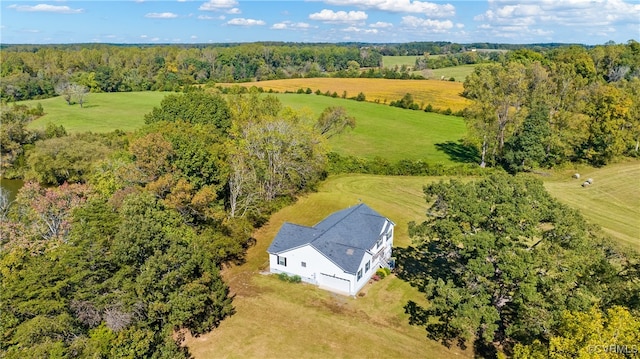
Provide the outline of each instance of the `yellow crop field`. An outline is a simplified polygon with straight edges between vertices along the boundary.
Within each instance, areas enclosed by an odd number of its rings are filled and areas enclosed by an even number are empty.
[[[423,107],[429,104],[434,108],[443,110],[449,108],[455,112],[463,109],[469,105],[470,101],[461,96],[463,89],[462,83],[436,80],[403,80],[359,78],[299,78],[295,79],[274,80],[242,83],[238,84],[247,87],[255,86],[261,87],[266,91],[271,90],[279,92],[289,91],[294,92],[301,88],[305,90],[309,88],[314,92],[319,89],[323,94],[328,91],[331,93],[335,92],[341,97],[346,90],[346,97],[356,97],[361,91],[366,97],[366,101],[386,104],[401,99],[406,93],[410,93],[414,98],[414,102]],[[223,86],[231,86],[236,84],[219,84]]]

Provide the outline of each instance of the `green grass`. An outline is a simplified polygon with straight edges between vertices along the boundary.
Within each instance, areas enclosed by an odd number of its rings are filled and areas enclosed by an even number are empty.
[[[459,140],[465,136],[466,128],[463,119],[459,117],[401,109],[385,105],[321,96],[292,94],[275,94],[285,106],[289,106],[295,109],[302,109],[306,108],[313,112],[315,116],[319,115],[324,108],[331,106],[343,106],[351,116],[356,117],[356,127],[330,139],[329,143],[334,151],[344,154],[368,158],[379,156],[392,161],[403,159],[423,159],[433,163],[453,164],[448,155],[436,148],[436,144]]]
[[[109,132],[117,129],[125,131],[133,131],[144,125],[144,115],[150,112],[154,106],[159,106],[161,101],[168,92],[133,92],[129,93],[93,93],[89,94],[83,108],[76,104],[70,106],[60,97],[51,98],[42,100],[35,100],[20,102],[32,106],[41,103],[44,109],[45,115],[31,123],[29,127],[33,129],[44,129],[50,123],[64,126],[68,133],[85,132]]]
[[[210,333],[196,338],[188,337],[186,344],[196,358],[216,358],[295,357],[316,358],[341,357],[414,358],[471,357],[471,352],[453,348],[449,349],[436,342],[427,339],[423,328],[410,326],[403,307],[409,299],[424,304],[424,298],[416,289],[393,276],[365,286],[362,292],[364,296],[357,299],[335,295],[311,285],[286,283],[274,277],[258,274],[269,267],[266,249],[284,221],[308,225],[314,224],[332,212],[357,203],[359,199],[396,222],[395,245],[408,246],[407,221],[423,219],[426,206],[422,193],[422,186],[435,178],[348,175],[332,177],[323,183],[318,191],[301,198],[293,205],[285,208],[273,215],[268,223],[254,234],[256,245],[248,250],[246,264],[225,269],[223,274],[236,296],[233,303],[238,311]]]
[[[458,117],[394,108],[386,105],[313,95],[285,94],[275,94],[285,106],[289,106],[297,110],[311,111],[314,119],[328,106],[344,106],[349,114],[356,117],[357,123],[356,128],[329,139],[332,149],[342,154],[371,158],[379,156],[392,161],[403,159],[424,159],[428,161],[448,164],[452,163],[448,155],[436,148],[436,144],[463,138],[466,130],[463,120]],[[69,133],[84,132],[108,132],[117,129],[125,131],[132,131],[144,126],[143,116],[159,103],[167,93],[155,92],[134,92],[132,93],[102,93],[90,94],[85,107],[81,108],[77,105],[69,106],[59,97],[42,100],[27,101],[23,102],[34,107],[38,102],[43,105],[46,115],[31,123],[29,127],[43,129],[49,123],[64,126]]]
[[[458,82],[464,82],[467,76],[471,74],[474,70],[477,65],[463,65],[430,70],[432,74],[432,78],[436,79],[440,79],[443,77],[448,80],[452,77]]]
[[[558,171],[550,178],[545,180],[545,186],[549,192],[562,202],[579,210],[587,220],[602,227],[603,231],[619,242],[640,251],[640,180],[640,161],[635,160],[595,169],[586,167],[575,170],[568,170]],[[580,186],[587,178],[591,178],[595,181],[591,186],[584,188]],[[570,177],[577,172],[581,174],[581,179],[574,179]]]
[[[388,68],[392,68],[396,66],[400,67],[404,65],[414,68],[416,59],[421,56],[410,55],[412,56],[383,56],[383,67]]]

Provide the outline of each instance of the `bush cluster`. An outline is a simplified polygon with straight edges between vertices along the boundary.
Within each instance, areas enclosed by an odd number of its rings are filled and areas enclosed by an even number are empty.
[[[391,270],[388,268],[380,268],[376,270],[376,275],[381,279],[382,279],[391,274]]]
[[[472,175],[483,175],[496,170],[488,168],[481,168],[476,164],[462,164],[447,166],[440,163],[431,163],[421,160],[415,160],[403,159],[396,162],[392,162],[380,157],[376,157],[369,159],[352,156],[344,156],[334,152],[329,152],[328,157],[327,174],[357,173],[381,175],[413,175],[417,176]]]
[[[295,283],[300,283],[301,281],[301,277],[298,275],[289,276],[287,273],[280,273],[277,275],[279,279],[286,282]]]

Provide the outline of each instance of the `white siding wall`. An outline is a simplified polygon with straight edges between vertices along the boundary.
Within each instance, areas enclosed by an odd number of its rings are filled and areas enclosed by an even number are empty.
[[[313,284],[319,285],[320,287],[350,295],[354,295],[364,286],[379,267],[383,260],[387,260],[391,257],[391,253],[393,244],[393,223],[387,222],[381,231],[382,241],[381,246],[378,248],[376,243],[370,250],[371,253],[365,253],[359,267],[362,271],[362,277],[357,281],[357,270],[355,275],[346,273],[327,258],[315,250],[312,246],[308,245],[279,254],[286,259],[286,266],[278,264],[278,255],[269,254],[270,260],[270,273],[286,273],[290,275],[299,275],[303,281]],[[349,281],[349,293],[345,293],[346,284],[344,280]],[[382,251],[381,255],[373,261],[373,256]],[[366,262],[370,262],[370,266],[368,272],[366,269]],[[391,229],[391,236],[387,237],[388,230]],[[305,267],[302,266],[302,262],[306,263]]]
[[[353,283],[356,277],[346,273],[332,262],[309,245],[308,245],[279,254],[281,258],[285,256],[287,263],[286,267],[278,264],[276,255],[270,254],[270,273],[286,273],[290,275],[299,275],[303,281],[321,286],[336,291],[344,293],[344,289],[330,284],[336,281],[327,280],[326,276],[330,276],[347,280],[351,283],[348,287],[353,288]],[[306,267],[302,267],[302,262],[306,262]],[[324,274],[325,281],[322,280]]]

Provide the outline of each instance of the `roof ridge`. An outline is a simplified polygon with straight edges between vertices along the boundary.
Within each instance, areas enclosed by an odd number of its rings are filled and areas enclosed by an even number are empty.
[[[326,233],[328,232],[337,225],[350,215],[359,207],[365,203],[360,203],[355,206],[347,208],[341,211],[345,211],[351,209],[353,209],[329,227],[323,230],[321,234],[319,234],[316,238],[309,242],[309,243],[313,243],[314,242],[320,238]],[[312,227],[317,229],[316,227],[323,222],[328,218],[332,216],[330,215]]]

